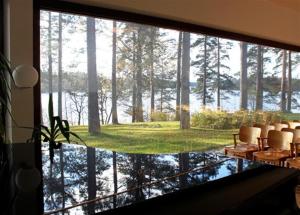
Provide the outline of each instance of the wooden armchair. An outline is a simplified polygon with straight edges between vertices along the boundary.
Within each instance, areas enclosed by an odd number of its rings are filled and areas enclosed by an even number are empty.
[[[299,168],[300,170],[300,156],[299,158],[300,152],[300,129],[294,129],[293,132],[294,132],[294,136],[293,141],[291,145],[291,149],[294,156],[293,158],[290,158],[286,160],[287,167]]]
[[[253,152],[254,160],[261,161],[272,164],[280,166],[283,166],[285,160],[290,157],[292,156],[291,144],[293,140],[293,132],[292,132],[272,130],[268,132],[267,143],[269,147],[266,151]],[[264,141],[261,141],[262,148],[264,148]]]
[[[261,133],[259,142],[259,144],[261,140],[262,141],[264,142],[263,145],[263,149],[261,145],[261,144],[259,145],[259,149],[262,150],[264,150],[270,147],[267,145],[267,141],[268,133],[270,130],[275,130],[275,126],[274,125],[260,124],[256,124],[258,123],[254,124],[253,123],[253,127],[256,127],[261,128]]]
[[[290,158],[286,160],[287,167],[295,168],[300,169],[300,155],[299,157],[300,153],[300,139],[298,139],[293,143],[294,157],[292,158]]]
[[[284,128],[288,128],[289,126],[287,122],[285,123],[274,123],[273,125],[275,126],[275,130],[280,131]]]
[[[300,126],[300,122],[288,121],[288,124],[289,128],[294,129],[296,129],[296,127]]]
[[[229,146],[224,149],[226,155],[228,154],[234,156],[243,158],[252,159],[253,155],[252,157],[253,152],[254,152],[259,150],[258,141],[259,136],[260,138],[261,129],[256,127],[252,127],[242,126],[241,127],[238,134],[233,134],[234,144],[234,146]]]

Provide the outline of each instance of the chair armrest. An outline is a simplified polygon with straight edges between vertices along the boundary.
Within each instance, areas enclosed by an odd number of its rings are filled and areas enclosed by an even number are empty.
[[[295,148],[295,143],[291,142],[290,145],[290,156],[293,157],[295,156],[296,157],[297,152],[295,151],[296,147]]]
[[[300,152],[299,150],[300,146],[300,139],[297,139],[296,142],[292,143],[291,146],[292,147],[294,147],[290,149],[293,150],[294,154],[295,152],[295,157],[297,157]]]
[[[238,137],[239,133],[233,133],[232,136],[233,134],[234,142],[234,147],[238,146],[237,145],[237,142],[236,137],[237,135]]]
[[[269,139],[265,137],[260,137],[256,138],[258,139],[258,144],[259,150],[263,151],[264,149],[264,140],[265,140]]]

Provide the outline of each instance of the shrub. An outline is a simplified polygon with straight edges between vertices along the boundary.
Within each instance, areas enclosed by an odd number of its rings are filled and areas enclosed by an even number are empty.
[[[200,127],[218,129],[231,128],[232,117],[228,112],[219,110],[218,111],[214,111],[209,109],[206,109],[192,115],[191,122],[192,126],[196,127]]]
[[[154,121],[170,121],[174,120],[174,114],[170,113],[163,112],[157,111],[155,112],[153,112],[150,117],[151,117],[151,120]]]
[[[223,110],[216,110],[206,109],[192,115],[191,121],[191,125],[195,127],[209,128],[216,129],[231,129],[238,128],[242,125],[246,125],[250,126],[254,123],[272,123],[281,120],[282,116],[279,112],[256,111],[246,111],[244,110],[231,113]]]

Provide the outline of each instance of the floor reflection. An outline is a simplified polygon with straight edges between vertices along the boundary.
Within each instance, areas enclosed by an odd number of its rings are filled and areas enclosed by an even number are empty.
[[[66,144],[60,149],[55,151],[54,162],[50,163],[47,144],[43,146],[44,207],[45,212],[55,211],[63,208],[67,208],[82,202],[97,199],[95,203],[84,204],[64,211],[69,214],[83,213],[88,214],[111,209],[151,198],[181,189],[214,180],[244,171],[258,166],[258,164],[246,160],[229,158],[218,152],[211,152],[168,154],[129,154],[112,152],[100,149],[68,144]]]

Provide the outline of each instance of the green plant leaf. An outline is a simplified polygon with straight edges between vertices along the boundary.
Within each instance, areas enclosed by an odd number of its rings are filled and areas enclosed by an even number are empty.
[[[51,92],[49,95],[48,111],[50,124],[50,129],[53,130],[54,130],[55,125],[55,121],[53,111],[53,96]]]
[[[87,146],[84,140],[80,138],[80,136],[73,132],[69,131],[68,132],[69,134],[80,140],[83,144]]]

